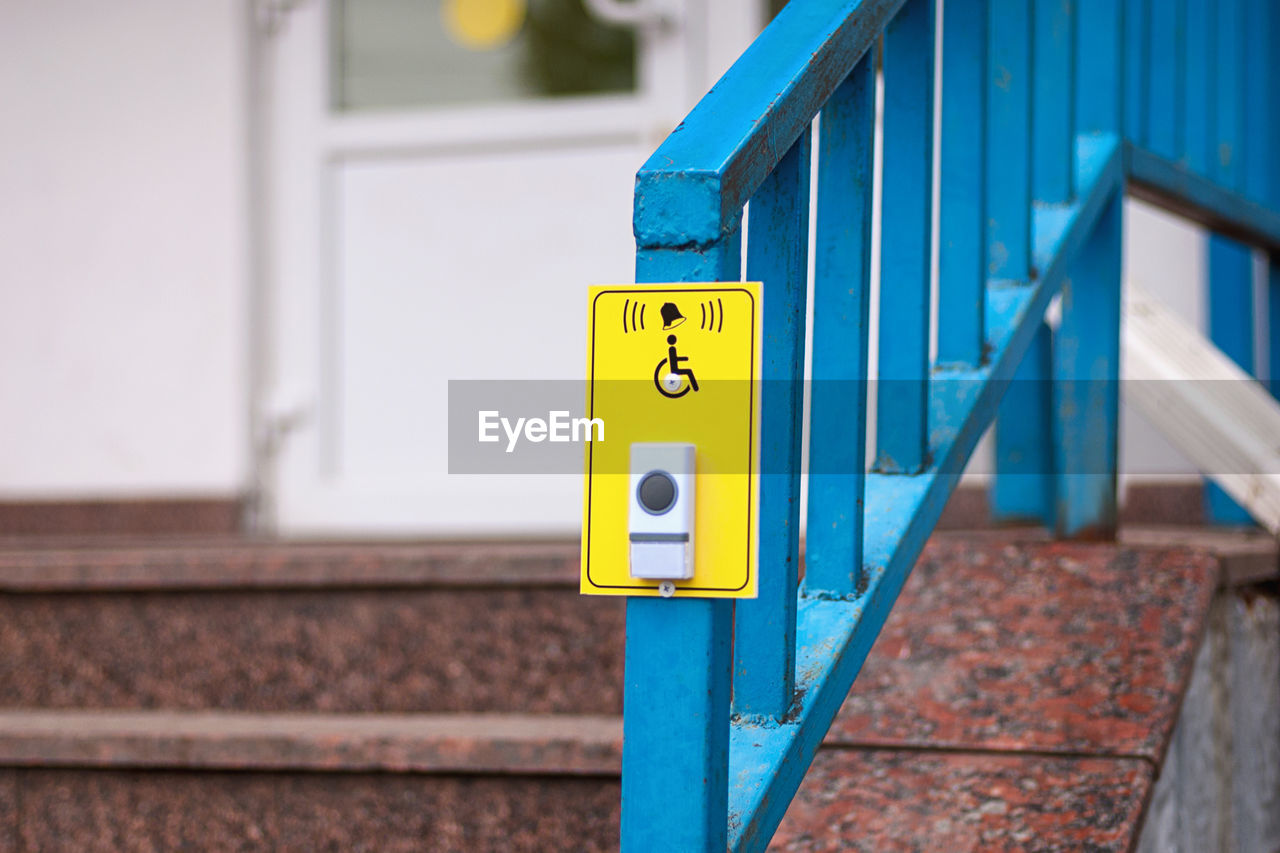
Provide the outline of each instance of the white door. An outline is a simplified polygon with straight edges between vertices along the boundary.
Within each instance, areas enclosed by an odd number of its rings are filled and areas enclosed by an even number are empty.
[[[299,0],[274,23],[265,50],[268,317],[262,404],[272,436],[261,459],[271,521],[283,533],[379,533],[442,535],[573,533],[580,522],[580,476],[450,476],[447,455],[447,384],[450,379],[569,380],[582,378],[585,285],[633,280],[632,193],[635,171],[655,145],[747,44],[761,24],[763,4],[730,0],[638,0],[531,0]],[[605,23],[601,15],[634,22]]]

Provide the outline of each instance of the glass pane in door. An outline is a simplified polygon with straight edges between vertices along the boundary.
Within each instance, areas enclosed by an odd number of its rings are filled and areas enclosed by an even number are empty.
[[[416,108],[447,105],[510,102],[567,95],[632,92],[636,86],[636,46],[633,32],[599,22],[583,8],[581,0],[331,0],[331,104],[338,111]]]

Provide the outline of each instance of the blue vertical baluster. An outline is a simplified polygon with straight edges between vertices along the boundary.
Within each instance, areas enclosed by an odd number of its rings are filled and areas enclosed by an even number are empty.
[[[1075,96],[1077,133],[1120,133],[1124,120],[1126,89],[1121,80],[1125,67],[1125,42],[1127,4],[1119,4],[1112,0],[1076,0],[1076,77]],[[1210,0],[1195,0],[1206,4]]]
[[[1061,537],[1112,537],[1116,523],[1117,422],[1119,418],[1120,284],[1124,200],[1118,195],[1112,198],[1072,267],[1062,291],[1062,320],[1052,341],[1052,406],[1053,460],[1049,466],[1055,480],[1050,500],[1054,530]],[[1118,133],[1124,111],[1118,82],[1124,65],[1123,38],[1126,9],[1107,0],[1080,0],[1076,32],[1076,68],[1080,74],[1075,95],[1080,133]],[[1043,495],[1043,491],[1031,491],[1027,500]],[[1043,463],[1043,455],[1032,456]]]
[[[1272,247],[1267,260],[1267,288],[1268,314],[1266,323],[1268,366],[1271,393],[1280,399],[1280,248]],[[1269,105],[1269,124],[1267,135],[1274,156],[1280,156],[1280,120],[1280,74],[1272,73],[1268,75],[1270,89],[1266,94]],[[1280,165],[1272,161],[1270,174],[1271,182],[1269,198],[1270,206],[1274,209],[1280,209]],[[1273,10],[1271,19],[1270,46],[1275,61],[1280,61],[1280,13]]]
[[[1189,167],[1198,174],[1206,176],[1213,174],[1211,167],[1214,159],[1215,113],[1213,78],[1217,72],[1216,53],[1216,33],[1217,15],[1213,0],[1187,0],[1186,12],[1185,71],[1184,90],[1186,94],[1184,115],[1185,125],[1184,133],[1186,162]]]
[[[634,598],[627,600],[621,833],[623,853],[645,853],[656,850],[724,850],[727,845],[728,801],[728,753],[732,638],[734,607],[732,599]],[[660,249],[638,251],[636,268],[638,282],[739,280],[741,256],[740,229],[711,246],[688,251]]]
[[[1268,275],[1267,300],[1268,298],[1267,337],[1268,366],[1270,389],[1273,396],[1280,398],[1280,252],[1274,251],[1269,254],[1267,267]]]
[[[1248,374],[1254,373],[1253,276],[1252,252],[1249,248],[1228,238],[1215,234],[1209,238],[1208,322],[1211,341]],[[1216,524],[1251,524],[1250,515],[1215,484],[1206,484],[1205,503],[1207,520]]]
[[[1118,391],[1123,225],[1123,196],[1117,192],[1109,201],[1090,238],[1073,263],[1063,288],[1061,321],[1053,340],[1053,372],[1056,491],[1056,535],[1068,538],[1113,539],[1117,522],[1116,498],[1119,396]]]
[[[987,276],[992,287],[1028,284],[1032,278],[1031,245],[1031,157],[1032,27],[1031,4],[1023,0],[989,0],[989,67],[987,153]],[[1046,329],[1031,346],[1005,396],[995,434],[996,475],[990,495],[992,517],[1000,521],[1051,520],[1046,496],[1051,488],[1047,381],[1049,367]],[[1034,421],[1038,434],[1030,435],[1026,427]]]
[[[989,0],[988,120],[986,167],[988,224],[987,265],[988,278],[1025,284],[1031,277],[1031,104],[1032,50],[1030,5],[1024,0]]]
[[[879,359],[876,470],[887,473],[918,473],[928,465],[927,407],[931,280],[933,99],[934,83],[934,0],[907,0],[886,30],[883,61],[884,91],[883,170]]]
[[[995,434],[997,470],[990,497],[992,518],[1002,523],[1041,523],[1051,527],[1055,520],[1051,404],[1051,331],[1047,325],[1040,324],[1004,395]]]
[[[985,261],[986,229],[985,206],[986,184],[987,18],[988,0],[951,0],[943,6],[943,68],[941,154],[939,296],[937,362],[941,365],[979,365],[984,357],[985,338],[984,319],[986,283]]]
[[[1274,8],[1274,0],[1247,0],[1245,8],[1245,42],[1243,46],[1244,74],[1244,94],[1242,178],[1245,195],[1262,203],[1273,201],[1273,191],[1280,178],[1278,138],[1273,132],[1278,106],[1274,99],[1277,71],[1273,64],[1280,51],[1276,50],[1274,39],[1279,34],[1280,12]],[[1210,488],[1207,499],[1215,520],[1251,523],[1247,513],[1218,490]],[[1275,325],[1270,322],[1277,314],[1274,266],[1276,255],[1268,255],[1267,273],[1268,321],[1268,370],[1275,365]],[[1269,377],[1274,389],[1276,376],[1273,372]],[[1249,314],[1251,319],[1254,314],[1251,300]]]
[[[805,585],[807,594],[853,595],[859,591],[861,580],[866,423],[869,300],[875,106],[875,50],[864,56],[826,105],[821,113],[816,222],[808,502]]]
[[[1184,72],[1181,67],[1186,57],[1182,45],[1186,0],[1154,0],[1150,12],[1150,94],[1148,102],[1147,130],[1149,135],[1149,147],[1155,153],[1170,159],[1178,159],[1182,148],[1182,121]]]
[[[1123,30],[1124,48],[1124,120],[1125,136],[1141,147],[1148,143],[1147,106],[1150,85],[1150,42],[1149,37],[1150,7],[1153,0],[1118,0],[1123,3],[1124,26]]]
[[[1270,27],[1267,37],[1271,67],[1266,77],[1270,87],[1262,93],[1268,105],[1265,135],[1271,158],[1269,165],[1269,185],[1266,197],[1271,209],[1280,209],[1280,164],[1275,161],[1280,155],[1280,76],[1273,66],[1280,61],[1280,11],[1272,8],[1270,12]],[[1267,284],[1266,291],[1268,310],[1265,326],[1267,338],[1268,376],[1272,395],[1280,398],[1280,249],[1273,247],[1267,257]]]
[[[1073,538],[1109,538],[1115,533],[1119,394],[1118,382],[1122,253],[1123,199],[1119,193],[1109,201],[1090,238],[1073,263],[1062,293],[1061,321],[1052,343],[1053,374],[1054,486],[1053,513],[1056,535]],[[1078,9],[1076,44],[1078,127],[1083,133],[1118,132],[1123,118],[1120,81],[1123,66],[1122,43],[1125,8],[1104,0],[1081,0]]]
[[[1243,74],[1244,66],[1241,57],[1242,47],[1244,42],[1242,0],[1216,0],[1217,19],[1215,33],[1217,66],[1213,77],[1216,133],[1215,179],[1227,189],[1240,189],[1242,172],[1241,163],[1241,135],[1243,131],[1243,115],[1242,102],[1244,86]]]
[[[796,596],[799,554],[799,510],[807,272],[810,156],[810,131],[806,129],[750,201],[747,270],[749,279],[763,281],[763,337],[760,518],[758,598],[738,603],[735,628],[733,713],[780,719],[789,712],[794,696]]]
[[[1072,3],[1061,0],[1035,0],[1034,10],[1033,97],[1033,197],[1038,203],[1058,204],[1070,201],[1074,194],[1074,97],[1075,29]]]
[[[1269,107],[1267,137],[1271,152],[1280,152],[1280,75],[1273,70],[1267,76],[1270,86],[1266,94]],[[1273,65],[1280,64],[1280,10],[1272,9],[1271,16],[1271,31],[1268,43],[1270,47],[1270,61]],[[1271,164],[1270,173],[1271,185],[1269,189],[1268,206],[1274,210],[1280,210],[1280,165],[1273,160]],[[1272,261],[1276,262],[1276,255],[1272,254]]]
[[[1280,154],[1270,136],[1273,106],[1269,90],[1276,75],[1280,73],[1273,63],[1272,30],[1273,18],[1280,16],[1273,8],[1275,0],[1247,0],[1245,11],[1245,40],[1243,46],[1244,72],[1244,113],[1243,150],[1244,195],[1263,203],[1269,200],[1272,187],[1272,171]]]

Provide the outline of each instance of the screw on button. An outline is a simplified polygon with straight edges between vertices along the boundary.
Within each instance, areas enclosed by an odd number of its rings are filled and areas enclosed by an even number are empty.
[[[670,510],[676,501],[676,484],[671,475],[664,471],[651,471],[642,478],[637,488],[637,499],[642,508],[647,512],[654,515],[661,515]]]

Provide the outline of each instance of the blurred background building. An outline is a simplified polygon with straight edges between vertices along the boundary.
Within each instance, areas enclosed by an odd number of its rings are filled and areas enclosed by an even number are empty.
[[[446,457],[446,384],[449,379],[575,379],[581,377],[585,285],[632,279],[631,194],[634,173],[655,145],[749,42],[773,11],[767,0],[218,0],[116,2],[3,0],[0,4],[0,275],[0,503],[160,498],[234,500],[257,528],[299,534],[573,534],[579,519],[579,477],[450,477]],[[1128,274],[1203,328],[1204,234],[1131,201],[1128,220]],[[1192,469],[1137,416],[1126,410],[1121,459],[1130,476],[1192,479]]]

